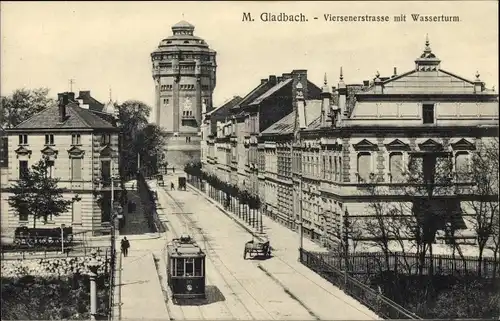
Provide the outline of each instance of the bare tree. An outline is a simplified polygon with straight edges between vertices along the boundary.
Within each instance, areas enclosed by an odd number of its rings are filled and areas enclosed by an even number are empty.
[[[400,266],[409,273],[411,272],[411,267],[406,254],[408,250],[411,250],[413,240],[410,236],[408,226],[414,226],[413,217],[407,217],[409,212],[403,204],[399,202],[391,202],[387,196],[393,193],[387,186],[378,184],[377,180],[373,180],[371,184],[361,190],[371,199],[367,207],[369,217],[364,220],[363,228],[358,228],[364,232],[363,238],[376,247],[384,254],[384,267],[379,263],[380,272],[393,268],[396,270]],[[391,258],[394,258],[395,265],[391,268]],[[402,253],[402,255],[397,255],[396,251]]]
[[[415,224],[409,227],[416,245],[419,258],[418,274],[422,274],[427,253],[429,253],[430,258],[429,275],[433,275],[433,245],[435,241],[438,230],[444,230],[447,223],[453,221],[453,215],[458,214],[454,211],[450,211],[451,205],[457,200],[448,198],[454,194],[453,179],[453,161],[450,153],[437,150],[432,150],[423,152],[411,154],[408,166],[405,172],[405,184],[402,189],[406,197],[413,202],[411,210],[415,219],[407,223]]]
[[[481,274],[484,251],[489,242],[494,243],[493,250],[496,263],[498,260],[498,256],[500,239],[499,232],[499,225],[498,182],[498,163],[499,151],[498,138],[483,140],[478,149],[472,156],[470,167],[466,167],[457,169],[457,181],[469,183],[462,188],[462,192],[474,196],[466,202],[474,213],[471,219],[474,230],[479,253],[478,261],[478,273]]]

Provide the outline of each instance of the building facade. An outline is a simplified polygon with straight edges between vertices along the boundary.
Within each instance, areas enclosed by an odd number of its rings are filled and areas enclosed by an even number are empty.
[[[486,87],[477,74],[472,81],[440,68],[442,63],[432,51],[427,39],[423,52],[415,61],[415,68],[398,75],[396,67],[392,76],[383,77],[376,73],[374,78],[361,84],[346,84],[341,68],[339,85],[329,88],[326,81],[322,90],[314,86],[312,97],[309,83],[298,81],[293,72],[288,87],[285,83],[290,77],[286,74],[274,80],[264,80],[232,110],[231,148],[235,149],[236,161],[231,163],[232,182],[261,195],[264,213],[295,231],[302,225],[305,236],[325,246],[335,246],[348,234],[350,247],[360,246],[368,251],[373,237],[367,234],[367,227],[376,215],[373,204],[382,204],[387,208],[402,208],[400,215],[416,215],[417,223],[421,224],[423,208],[431,214],[454,213],[448,222],[441,222],[436,235],[438,243],[445,242],[445,230],[450,223],[457,229],[455,236],[463,243],[470,244],[474,243],[474,233],[470,218],[474,214],[468,204],[474,197],[458,187],[469,184],[455,174],[470,171],[472,155],[486,142],[498,136],[498,94]],[[438,164],[448,162],[454,179],[447,184],[450,188],[441,190],[430,198],[424,193],[409,193],[411,166],[421,164],[416,173],[423,182],[438,171]],[[224,171],[215,174],[226,177],[227,166]]]
[[[200,148],[202,116],[213,109],[212,102],[212,97],[216,84],[216,52],[210,48],[204,40],[194,35],[194,26],[183,20],[172,27],[173,35],[161,41],[157,49],[151,53],[152,65],[152,72],[155,85],[155,122],[168,133],[166,152],[166,157],[170,167],[182,168],[186,162],[192,159],[200,159]]]
[[[61,224],[72,226],[74,231],[97,231],[111,222],[111,190],[115,189],[115,200],[118,200],[117,194],[120,189],[119,166],[119,128],[111,121],[105,121],[113,116],[91,110],[85,104],[81,105],[76,101],[74,93],[60,93],[58,97],[58,106],[46,109],[26,120],[14,128],[7,130],[8,140],[8,170],[7,185],[2,184],[2,222],[7,222],[9,230],[25,225],[29,227],[33,226],[33,217],[25,213],[19,213],[8,205],[9,194],[6,189],[23,175],[25,171],[45,156],[52,163],[48,174],[59,179],[59,186],[65,189],[63,197],[68,200],[72,200],[72,204],[66,213],[51,217],[46,224],[50,227],[57,227]],[[44,226],[41,221],[35,225]],[[114,181],[113,189],[110,183]]]
[[[400,215],[416,215],[420,225],[425,207],[429,215],[440,215],[445,212],[454,213],[454,217],[437,228],[437,243],[444,242],[446,224],[451,224],[458,229],[456,236],[462,243],[473,243],[475,236],[469,215],[473,215],[467,205],[473,195],[460,194],[457,189],[435,190],[430,200],[426,193],[408,192],[412,175],[411,162],[419,162],[419,182],[427,181],[426,176],[438,175],[438,164],[449,161],[454,173],[470,171],[471,158],[482,142],[498,135],[498,95],[487,89],[477,73],[475,80],[465,79],[441,68],[441,62],[432,51],[428,39],[423,52],[415,61],[415,69],[398,75],[396,68],[392,77],[382,77],[377,73],[373,81],[365,81],[363,86],[346,86],[341,75],[337,90],[338,106],[333,106],[330,122],[323,121],[314,123],[301,131],[302,175],[303,189],[300,197],[305,226],[310,225],[306,232],[311,238],[327,244],[334,244],[346,232],[347,226],[357,226],[358,232],[351,234],[353,247],[359,239],[358,245],[369,244],[370,236],[366,234],[367,226],[377,214],[374,205],[401,209]],[[448,184],[455,187],[465,183],[458,175]],[[307,221],[308,213],[317,213],[313,217],[314,226]]]

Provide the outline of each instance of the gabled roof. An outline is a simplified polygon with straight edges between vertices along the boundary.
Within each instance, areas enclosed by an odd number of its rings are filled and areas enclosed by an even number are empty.
[[[251,102],[254,99],[265,92],[268,85],[268,84],[269,83],[265,82],[260,84],[252,90],[245,96],[242,99],[238,104],[233,107],[235,109],[239,108],[244,105]]]
[[[262,132],[262,135],[283,135],[292,134],[294,130],[295,118],[295,112],[293,111],[278,121]],[[322,101],[320,100],[306,100],[305,110],[306,114],[306,126],[309,126],[318,120],[321,115]]]
[[[269,97],[271,97],[274,93],[278,91],[285,86],[293,81],[293,80],[294,79],[290,78],[282,81],[278,83],[256,99],[249,104],[250,105],[256,105],[260,103]]]
[[[112,124],[106,121],[89,110],[79,107],[78,103],[72,102],[66,105],[66,118],[64,122],[60,122],[59,110],[58,106],[48,108],[34,115],[14,128],[14,130],[23,129],[59,129],[57,128],[66,129],[70,128],[77,129],[110,129],[115,128]]]
[[[383,88],[383,94],[469,94],[474,94],[474,82],[461,77],[442,69],[438,69],[435,71],[429,71],[413,70],[400,75],[381,82]],[[361,95],[368,94],[374,94],[376,89],[373,87],[366,91],[359,94]]]
[[[220,115],[223,116],[227,115],[228,111],[242,101],[243,98],[239,96],[234,96],[234,97],[225,102],[224,104],[218,107],[207,113],[205,114],[208,116],[216,116]]]

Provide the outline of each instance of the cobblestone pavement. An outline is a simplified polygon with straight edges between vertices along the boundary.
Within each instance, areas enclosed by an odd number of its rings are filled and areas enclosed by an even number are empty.
[[[191,191],[168,191],[164,188],[157,187],[158,199],[161,209],[159,213],[170,229],[167,233],[169,240],[183,233],[189,233],[207,253],[207,291],[209,304],[198,306],[176,306],[169,301],[167,305],[170,317],[176,320],[185,319],[228,319],[247,320],[251,319],[288,320],[350,319],[355,320],[379,319],[374,313],[308,269],[297,262],[297,245],[296,234],[281,226],[271,224],[272,236],[271,242],[276,250],[272,258],[265,260],[243,260],[243,250],[245,242],[252,238],[248,232],[222,213],[204,197]],[[164,273],[163,261],[159,273]],[[161,285],[166,289],[165,280]]]

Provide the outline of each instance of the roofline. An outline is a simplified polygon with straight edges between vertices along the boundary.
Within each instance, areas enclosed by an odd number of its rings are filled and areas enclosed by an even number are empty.
[[[287,78],[289,79],[281,80],[283,81],[277,83],[259,96],[254,99],[253,100],[251,103],[247,104],[249,106],[253,106],[261,104],[263,102],[269,98],[273,96],[274,95],[270,95],[268,96],[263,98],[260,102],[256,103],[257,100],[268,93],[270,91],[274,89],[275,87],[282,86],[278,91],[284,88],[289,84],[293,82],[293,78]],[[283,84],[286,83],[288,84]],[[275,93],[277,92],[276,90]]]
[[[120,132],[120,129],[118,127],[108,128],[109,127],[104,128],[98,127],[100,128],[77,127],[72,127],[68,128],[62,127],[60,128],[15,128],[7,129],[6,131],[8,135],[18,133],[34,133],[39,132],[43,133],[50,132],[54,133],[55,132],[102,132],[113,131]]]
[[[220,106],[214,109],[209,112],[205,113],[205,116],[210,116],[215,112],[219,110],[224,107],[232,101],[239,98],[242,99],[241,97],[237,95],[238,96],[234,96],[225,102]],[[234,106],[230,108],[231,110]]]
[[[401,78],[409,75],[416,72],[418,70],[414,69],[409,71],[402,73],[404,74],[395,75],[397,76],[388,79],[381,83],[384,84],[388,83],[390,82]]]
[[[457,78],[463,81],[467,82],[471,84],[475,84],[475,82],[467,79],[463,77],[457,75],[448,71],[444,70],[440,68],[439,67],[439,71],[444,72],[444,73]]]
[[[269,82],[264,82],[266,83],[261,83],[257,86],[252,89],[248,94],[244,96],[240,102],[235,106],[232,108],[241,108],[243,104],[245,104],[249,97],[259,89],[266,85]]]

